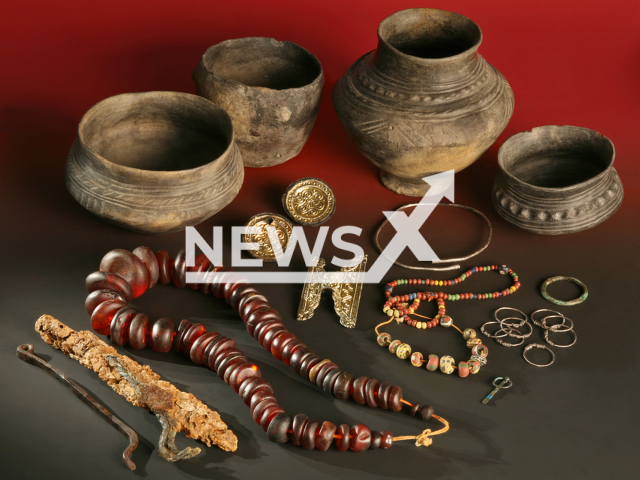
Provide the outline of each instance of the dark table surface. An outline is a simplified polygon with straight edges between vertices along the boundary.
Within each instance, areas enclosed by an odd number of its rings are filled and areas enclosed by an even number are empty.
[[[637,477],[640,346],[635,325],[640,245],[638,226],[638,67],[637,2],[609,2],[605,19],[600,2],[542,2],[535,7],[514,2],[436,2],[432,6],[463,12],[481,24],[486,38],[480,52],[506,76],[516,93],[516,111],[506,131],[483,158],[456,176],[456,201],[479,209],[489,217],[495,232],[489,249],[464,265],[507,264],[519,274],[522,287],[517,294],[503,299],[449,303],[449,313],[461,327],[479,328],[502,305],[527,311],[555,307],[540,296],[539,286],[549,276],[566,275],[581,279],[589,287],[589,297],[583,305],[556,308],[574,320],[579,341],[569,349],[555,348],[556,361],[550,368],[534,368],[522,359],[522,347],[505,348],[488,338],[489,362],[477,375],[461,378],[415,368],[378,347],[373,329],[384,318],[382,285],[365,285],[355,330],[341,327],[328,294],[310,321],[295,321],[302,285],[258,286],[282,315],[286,326],[318,353],[348,371],[401,385],[407,399],[430,403],[452,426],[427,448],[400,441],[391,450],[360,453],[322,452],[271,443],[236,394],[208,369],[192,365],[185,356],[119,347],[118,351],[152,367],[159,375],[216,409],[238,438],[238,451],[229,454],[178,435],[178,446],[202,446],[203,454],[172,465],[158,457],[155,445],[161,430],[154,416],[119,397],[94,373],[44,343],[33,329],[38,316],[48,313],[77,330],[91,328],[84,307],[84,280],[108,250],[143,245],[175,255],[184,245],[184,233],[145,237],[108,224],[79,207],[63,186],[64,163],[80,117],[94,103],[107,96],[128,91],[157,90],[194,91],[188,75],[207,46],[228,38],[258,35],[293,40],[317,54],[324,66],[328,84],[313,135],[297,159],[265,170],[247,169],[242,191],[228,207],[196,228],[210,243],[213,225],[225,227],[225,262],[229,263],[230,228],[265,210],[283,214],[279,196],[297,177],[314,176],[326,180],[335,190],[338,210],[327,226],[355,225],[363,229],[357,242],[375,260],[371,238],[385,211],[415,200],[388,191],[378,182],[376,169],[348,141],[331,106],[330,91],[338,76],[361,54],[375,47],[376,24],[390,13],[412,5],[407,2],[325,2],[316,6],[296,2],[214,2],[134,4],[115,1],[14,7],[1,20],[8,42],[1,47],[4,61],[0,141],[1,250],[0,337],[2,434],[0,460],[2,478],[201,478],[489,478],[628,479]],[[596,129],[613,140],[626,197],[619,211],[603,224],[582,233],[560,236],[531,235],[508,224],[495,213],[490,200],[491,185],[497,172],[496,150],[511,134],[543,124],[572,124]],[[337,400],[301,378],[258,345],[226,303],[187,289],[159,286],[132,302],[153,317],[189,318],[231,337],[271,382],[284,410],[338,423],[361,423],[399,435],[413,435],[438,424]],[[31,342],[37,354],[68,374],[140,434],[140,446],[132,457],[139,468],[131,474],[119,459],[127,441],[45,372],[16,359],[16,346]],[[441,257],[471,251],[485,235],[481,221],[469,213],[437,210],[421,231]],[[469,353],[459,337],[448,329],[418,330],[395,324],[386,330],[419,351],[461,358]],[[484,292],[505,288],[510,282],[493,273],[475,275],[461,286],[446,291]],[[486,405],[481,404],[496,376],[510,376],[514,385]],[[384,278],[448,278],[460,273],[430,275],[394,267]],[[549,292],[567,300],[579,291],[567,283],[551,287]],[[529,341],[543,342],[542,330],[536,327]],[[304,270],[301,256],[295,255],[291,269]],[[322,254],[327,260],[338,251],[327,245]],[[432,305],[424,304],[419,313],[433,315]],[[399,293],[415,291],[408,285]]]

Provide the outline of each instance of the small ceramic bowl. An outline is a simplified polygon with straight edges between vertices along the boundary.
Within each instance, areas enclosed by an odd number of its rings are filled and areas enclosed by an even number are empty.
[[[241,154],[235,143],[231,119],[223,109],[196,95],[172,92],[148,92],[118,95],[101,101],[86,112],[78,126],[78,136],[71,148],[65,170],[65,182],[68,190],[83,207],[107,221],[140,233],[161,234],[183,230],[187,226],[193,226],[212,216],[232,201],[240,189],[244,176]]]
[[[209,48],[203,55],[198,66],[193,73],[197,93],[225,109],[233,119],[237,141],[246,167],[266,167],[283,163],[299,154],[310,134],[319,110],[324,81],[322,66],[316,57],[303,48],[293,43],[270,38],[250,37],[224,41]]]
[[[499,214],[507,221],[527,231],[543,234],[564,234],[586,230],[608,219],[619,207],[623,198],[623,187],[613,164],[615,153],[614,146],[608,138],[593,130],[572,126],[543,126],[511,136],[501,147],[498,153],[498,162],[501,170],[495,181],[493,189],[493,203]]]

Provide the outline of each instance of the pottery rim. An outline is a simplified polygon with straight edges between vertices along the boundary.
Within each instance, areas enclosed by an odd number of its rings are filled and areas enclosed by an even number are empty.
[[[398,11],[390,15],[380,22],[377,32],[379,41],[400,56],[416,62],[426,64],[446,62],[467,56],[476,52],[482,42],[482,32],[479,26],[471,19],[461,14],[444,10],[425,8],[411,8]],[[389,33],[385,30],[401,19],[408,18],[416,14],[428,17],[437,15],[443,17],[450,17],[462,23],[467,23],[466,27],[471,34],[477,34],[477,38],[474,43],[462,51],[455,54],[439,57],[422,57],[405,53],[389,41]],[[409,26],[414,28],[418,26],[418,22],[414,21]],[[421,37],[426,38],[428,34],[424,33]]]
[[[520,132],[508,138],[501,146],[498,152],[498,164],[502,173],[507,176],[510,180],[523,187],[535,191],[551,193],[570,193],[601,181],[609,172],[613,165],[615,157],[615,148],[610,139],[598,132],[587,128],[567,125],[548,125],[533,128],[529,131]],[[505,163],[508,159],[505,158],[506,154],[506,148],[512,147],[516,144],[520,143],[529,144],[525,138],[537,132],[542,132],[555,129],[560,130],[560,134],[568,130],[572,130],[581,134],[593,134],[605,142],[605,144],[611,148],[611,154],[607,161],[607,165],[597,174],[585,180],[563,187],[547,187],[535,185],[522,180],[511,173]]]
[[[301,91],[307,89],[312,89],[318,84],[323,81],[323,70],[320,62],[317,57],[303,47],[295,43],[287,41],[279,41],[273,38],[265,37],[241,37],[243,38],[231,39],[216,44],[208,48],[202,56],[202,64],[208,74],[220,81],[225,81],[246,89],[254,89],[258,91],[283,92]],[[308,58],[314,65],[318,73],[312,80],[302,85],[296,87],[276,88],[248,84],[230,77],[221,75],[211,68],[211,56],[219,49],[237,44],[247,43],[263,44],[268,42],[274,46],[278,44],[283,45],[289,45]]]
[[[211,167],[221,158],[228,156],[234,145],[234,129],[232,121],[228,113],[217,105],[199,96],[181,92],[149,91],[151,92],[128,93],[112,96],[102,100],[91,107],[83,116],[78,126],[78,139],[83,149],[87,150],[95,159],[112,170],[123,175],[123,177],[129,178],[133,176],[142,177],[148,180],[161,180],[166,182],[167,177],[177,180],[185,180],[188,184],[192,175],[203,174],[206,169]],[[100,116],[102,107],[116,101],[121,101],[131,98],[141,99],[146,97],[153,98],[159,104],[169,102],[186,106],[188,102],[199,103],[206,108],[214,111],[221,116],[225,127],[229,131],[219,130],[220,134],[225,138],[227,145],[224,151],[211,161],[191,168],[176,170],[150,170],[118,164],[111,161],[93,150],[85,143],[84,128],[93,115]]]

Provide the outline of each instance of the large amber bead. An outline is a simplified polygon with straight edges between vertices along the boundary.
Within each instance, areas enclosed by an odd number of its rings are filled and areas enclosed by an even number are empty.
[[[100,262],[100,271],[108,273],[113,273],[117,274],[126,280],[132,288],[133,298],[139,297],[146,291],[149,286],[149,271],[142,261],[134,254],[126,250],[120,249],[109,251]]]

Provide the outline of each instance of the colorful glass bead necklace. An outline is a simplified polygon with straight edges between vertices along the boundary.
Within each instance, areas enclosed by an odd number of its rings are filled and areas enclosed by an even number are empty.
[[[421,367],[425,362],[427,370],[432,371],[439,369],[444,373],[451,374],[456,368],[460,377],[467,377],[470,373],[475,374],[487,363],[488,349],[477,336],[475,330],[468,328],[463,331],[453,323],[452,318],[446,314],[445,300],[454,301],[476,299],[481,300],[501,297],[515,293],[521,286],[516,273],[505,265],[490,265],[474,267],[452,280],[410,279],[400,279],[391,281],[385,285],[385,294],[386,300],[382,311],[392,318],[376,326],[375,330],[378,344],[384,347],[388,347],[389,351],[402,359],[410,358],[411,364],[416,367]],[[378,330],[383,326],[394,321],[420,329],[432,328],[438,326],[455,328],[463,337],[471,351],[471,360],[460,362],[456,367],[455,360],[450,356],[446,355],[441,358],[431,353],[426,361],[420,352],[412,352],[411,346],[397,339],[392,339],[391,334]],[[451,286],[463,282],[476,272],[496,271],[502,275],[510,275],[514,282],[512,286],[504,290],[491,293],[477,294],[468,293],[456,294],[427,291],[397,296],[391,296],[394,287],[406,284],[412,285]],[[438,305],[438,312],[434,318],[426,317],[415,313],[420,305],[421,300],[436,300]],[[408,315],[416,315],[429,321],[417,321]]]
[[[181,250],[173,261],[164,249],[154,254],[148,247],[138,247],[132,252],[118,249],[107,253],[100,263],[100,270],[87,276],[86,285],[89,293],[84,306],[91,317],[91,326],[98,334],[109,335],[113,343],[141,349],[148,345],[157,352],[180,351],[198,365],[206,365],[237,392],[248,407],[254,419],[266,432],[269,440],[278,443],[290,442],[305,448],[326,451],[334,441],[338,451],[352,450],[358,452],[369,449],[390,448],[394,441],[414,440],[417,446],[432,444],[431,437],[449,431],[449,422],[433,413],[433,408],[426,404],[413,404],[403,399],[401,387],[366,377],[355,377],[327,359],[323,360],[285,328],[280,315],[257,289],[229,268],[213,266],[205,255],[197,255],[194,267],[186,267],[185,251]],[[356,403],[398,412],[406,405],[409,414],[428,421],[432,416],[445,426],[434,432],[427,428],[420,435],[395,437],[388,431],[375,432],[362,424],[337,426],[329,421],[319,422],[302,413],[290,418],[278,404],[270,383],[263,379],[259,368],[238,349],[235,341],[216,332],[208,332],[203,324],[182,320],[177,329],[170,318],[161,318],[152,323],[146,315],[128,306],[132,299],[138,297],[158,282],[162,284],[172,283],[179,288],[186,288],[186,271],[204,273],[205,283],[187,285],[191,288],[224,300],[238,313],[252,336],[275,357],[329,393],[342,400],[353,399]]]

